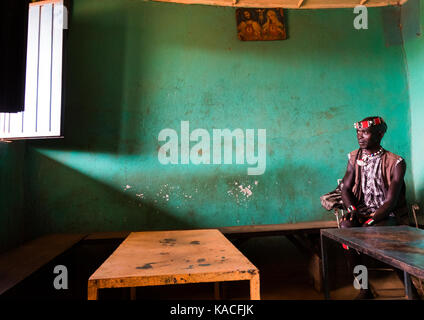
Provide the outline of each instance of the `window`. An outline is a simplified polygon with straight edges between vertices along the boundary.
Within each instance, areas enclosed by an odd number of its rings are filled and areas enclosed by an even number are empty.
[[[62,0],[53,0],[29,4],[27,51],[25,85],[25,94],[24,111],[15,113],[0,113],[0,138],[4,140],[57,137],[62,137],[62,73],[63,51],[64,34],[63,30],[67,28],[67,11]]]

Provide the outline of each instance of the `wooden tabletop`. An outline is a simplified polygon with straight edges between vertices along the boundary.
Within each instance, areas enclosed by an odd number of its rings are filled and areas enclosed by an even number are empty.
[[[365,227],[338,229],[325,229],[321,230],[321,234],[338,242],[343,243],[350,247],[391,265],[419,278],[424,278],[424,230],[414,228],[407,226],[392,226],[390,227]]]
[[[258,274],[257,268],[228,241],[219,230],[213,229],[202,230],[162,231],[132,232],[115,251],[96,271],[89,279],[89,284],[99,288],[123,287],[185,283],[239,280],[248,280]]]

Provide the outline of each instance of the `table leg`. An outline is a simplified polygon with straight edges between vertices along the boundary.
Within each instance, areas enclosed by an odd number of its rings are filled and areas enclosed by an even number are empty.
[[[321,249],[322,267],[323,285],[324,289],[324,293],[325,299],[329,299],[330,297],[329,293],[328,264],[327,247],[328,239],[326,239],[321,233],[320,238],[321,236]]]
[[[260,281],[259,274],[255,274],[251,280],[250,281],[250,299],[253,300],[260,300]]]
[[[221,299],[220,290],[220,282],[215,282],[214,285],[214,298],[215,300],[219,300]]]
[[[131,287],[130,290],[130,299],[132,300],[136,300],[136,287]]]
[[[410,300],[413,299],[412,294],[412,284],[410,275],[405,271],[404,272],[404,278],[405,292],[406,298]]]
[[[98,298],[98,290],[97,286],[96,286],[89,281],[88,284],[87,299],[90,300],[97,300]]]

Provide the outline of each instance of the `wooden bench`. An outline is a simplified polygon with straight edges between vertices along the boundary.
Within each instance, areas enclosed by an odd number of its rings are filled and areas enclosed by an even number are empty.
[[[287,235],[299,233],[315,233],[319,235],[320,229],[337,228],[337,222],[335,221],[312,221],[295,223],[273,224],[255,225],[233,226],[221,227],[215,228],[222,232],[227,237],[233,239],[239,239],[266,236]],[[119,239],[125,239],[132,231],[120,231],[116,232],[100,232],[87,235],[83,240],[96,240]],[[157,231],[172,231],[172,229],[168,230],[165,229]],[[138,231],[155,231],[153,230],[135,230]]]
[[[319,234],[320,229],[331,228],[336,228],[338,223],[334,220],[335,221],[313,221],[294,223],[277,224],[257,225],[234,226],[217,228],[228,237],[242,238],[247,237],[247,238],[261,236],[266,236],[285,235],[297,233],[299,232],[308,233],[318,232]]]

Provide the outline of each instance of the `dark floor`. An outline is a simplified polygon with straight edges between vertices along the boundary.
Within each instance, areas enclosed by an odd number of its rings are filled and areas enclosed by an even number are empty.
[[[96,240],[79,243],[18,285],[1,296],[2,298],[21,299],[50,299],[67,300],[72,299],[83,300],[87,298],[86,290],[88,278],[115,249],[122,240]],[[314,289],[308,274],[308,256],[303,254],[284,237],[252,238],[238,246],[239,250],[260,270],[261,284],[261,298],[265,300],[317,300],[324,299],[323,293],[318,292]],[[192,284],[137,288],[137,299],[162,300],[172,299],[185,300],[205,300],[214,299],[214,287],[212,283]],[[353,286],[353,276],[349,275],[347,265],[344,259],[344,253],[340,246],[332,248],[330,256],[331,299],[352,299],[359,293]],[[371,261],[369,266],[378,267],[378,271],[369,270],[370,282],[379,299],[403,299],[404,293],[403,283],[393,271],[382,269],[388,267]],[[225,282],[221,288],[223,298],[230,300],[241,300],[249,298],[249,281]],[[69,274],[68,290],[55,290],[53,286],[53,280],[55,276],[53,272],[54,267],[59,264],[67,266]],[[129,299],[129,289],[101,289],[99,293],[99,299]]]

